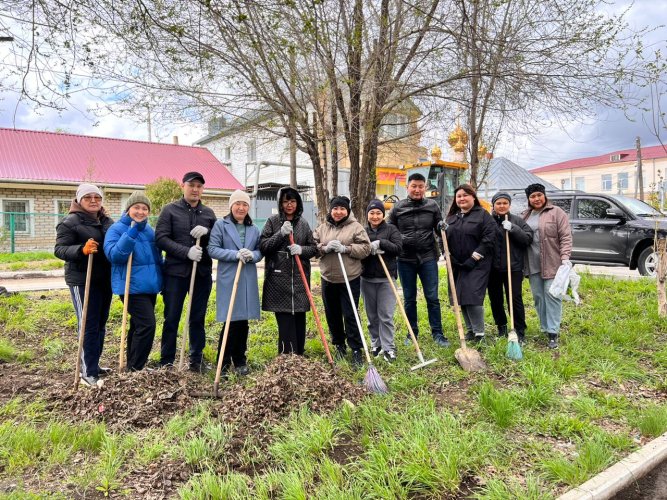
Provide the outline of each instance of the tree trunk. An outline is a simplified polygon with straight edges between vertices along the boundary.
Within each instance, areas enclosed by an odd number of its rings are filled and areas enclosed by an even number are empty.
[[[667,289],[666,285],[667,279],[667,240],[663,239],[658,239],[656,242],[656,251],[658,258],[658,263],[656,269],[657,273],[657,284],[658,310],[659,316],[663,317],[667,316]]]

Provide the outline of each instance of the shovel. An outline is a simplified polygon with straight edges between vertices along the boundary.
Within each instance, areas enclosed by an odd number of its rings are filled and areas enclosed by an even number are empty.
[[[124,293],[123,309],[121,331],[119,359],[119,372],[124,371],[125,367],[127,322],[128,312],[128,308],[130,297],[129,293],[130,287],[131,268],[132,268],[133,253],[131,253],[128,258],[126,270],[126,275]]]
[[[444,230],[441,231],[445,252],[447,271],[452,299],[457,325],[460,343],[461,347],[455,351],[455,357],[463,369],[470,372],[475,371],[481,371],[486,369],[486,365],[477,351],[466,346],[465,337],[461,317],[461,313],[457,295],[455,282],[451,263],[451,259],[446,234]]]
[[[93,255],[92,253],[88,255],[87,268],[84,293],[84,300],[82,310],[81,327],[80,325],[79,339],[74,381],[74,390],[78,390],[79,384],[81,361],[87,316],[91,278],[93,262]]]
[[[193,297],[195,278],[196,278],[197,262],[193,260],[191,277],[188,295],[188,301],[186,307],[186,312],[184,326],[182,336],[180,353],[179,364],[179,371],[184,370],[184,361],[187,342],[187,338],[189,335],[189,328],[190,314]],[[200,246],[200,238],[196,238],[196,246]]]
[[[299,256],[295,254],[294,258],[297,264],[302,280],[314,317],[327,357],[328,361],[332,367],[335,365],[323,330],[317,309],[315,305],[302,263]],[[289,239],[291,245],[295,245],[293,234],[290,232]]]
[[[406,324],[420,363],[411,367],[411,371],[413,371],[424,367],[437,361],[437,358],[435,358],[425,361],[414,333],[395,285],[387,267],[381,255],[377,254],[378,259],[382,266],[393,291],[400,309],[401,313]]]
[[[239,260],[233,284],[233,286],[225,324],[221,348],[219,354],[214,385],[214,391],[213,396],[218,399],[218,389],[221,376],[221,372],[225,350],[234,306],[241,271],[244,264],[244,260]]]

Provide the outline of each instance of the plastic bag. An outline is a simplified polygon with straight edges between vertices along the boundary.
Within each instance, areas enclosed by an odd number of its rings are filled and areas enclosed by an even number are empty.
[[[569,277],[569,281],[571,292],[572,297],[566,294],[561,297],[565,300],[572,301],[576,304],[574,305],[579,305],[581,301],[578,292],[579,285],[581,279],[577,272],[573,268],[570,272]]]
[[[572,269],[572,265],[569,261],[567,264],[564,264],[559,267],[557,272],[550,287],[549,292],[553,297],[560,298],[566,294],[569,283],[570,277],[570,273]]]

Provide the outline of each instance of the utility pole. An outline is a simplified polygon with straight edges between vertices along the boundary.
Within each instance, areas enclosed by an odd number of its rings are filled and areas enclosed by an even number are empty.
[[[643,201],[644,199],[643,173],[642,164],[641,149],[640,138],[638,135],[636,138],[636,145],[637,167],[637,181],[639,188],[639,199]]]
[[[152,130],[151,115],[151,111],[150,104],[146,104],[148,116],[147,117],[148,138],[148,142],[152,142]]]

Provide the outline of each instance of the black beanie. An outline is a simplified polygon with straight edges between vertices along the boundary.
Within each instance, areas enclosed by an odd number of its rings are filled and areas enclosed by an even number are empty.
[[[534,183],[525,188],[525,192],[527,197],[530,197],[530,195],[536,192],[540,192],[544,194],[545,194],[545,186],[539,183]]]
[[[350,199],[345,196],[337,196],[333,198],[332,198],[330,202],[330,210],[331,210],[335,207],[341,207],[345,208],[349,213],[350,209]]]
[[[511,205],[511,195],[505,192],[497,192],[492,198],[492,206],[499,199],[507,199]]]
[[[381,211],[384,216],[385,214],[385,210],[384,203],[381,201],[377,199],[372,199],[367,207],[366,212],[367,213],[374,209],[377,209]]]

